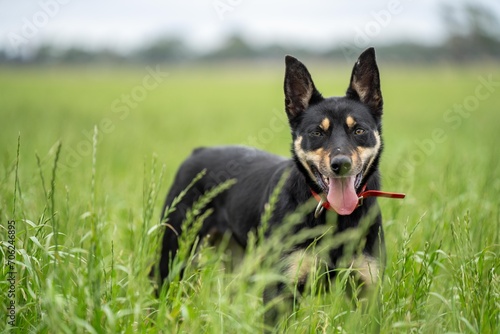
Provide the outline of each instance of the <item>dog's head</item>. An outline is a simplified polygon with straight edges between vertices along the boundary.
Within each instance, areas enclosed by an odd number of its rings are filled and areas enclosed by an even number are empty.
[[[292,152],[297,163],[309,179],[309,184],[316,192],[325,194],[330,205],[338,214],[349,215],[356,209],[358,201],[358,193],[377,168],[380,153],[382,149],[381,128],[381,121],[383,102],[380,87],[379,74],[374,49],[370,48],[363,52],[354,65],[349,85],[345,96],[325,98],[317,90],[307,69],[301,62],[290,56],[286,56],[286,70],[284,86],[286,111],[291,128],[293,140]]]

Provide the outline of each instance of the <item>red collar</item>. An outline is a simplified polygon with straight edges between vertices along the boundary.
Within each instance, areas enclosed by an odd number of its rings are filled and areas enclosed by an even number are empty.
[[[358,195],[358,207],[362,205],[364,198],[371,197],[381,197],[401,199],[405,198],[406,194],[403,193],[387,192],[375,190],[366,190],[366,185],[364,185],[361,191]],[[328,201],[311,189],[311,192],[315,199],[319,202],[316,208],[315,213],[316,219],[322,213],[323,209],[326,209],[335,212],[331,207]]]

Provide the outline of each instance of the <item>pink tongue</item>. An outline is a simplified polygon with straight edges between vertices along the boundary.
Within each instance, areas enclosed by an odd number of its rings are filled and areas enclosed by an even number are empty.
[[[329,189],[327,199],[331,207],[340,215],[348,215],[352,213],[356,208],[358,203],[358,197],[354,188],[355,176],[340,178],[330,178],[329,183]]]

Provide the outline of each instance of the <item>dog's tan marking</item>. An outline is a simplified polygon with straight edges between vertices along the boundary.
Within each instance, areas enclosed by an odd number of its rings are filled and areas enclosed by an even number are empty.
[[[377,106],[381,104],[382,99],[381,95],[377,92],[370,92],[370,89],[364,85],[358,80],[357,76],[355,76],[353,81],[352,82],[352,87],[357,93],[361,102],[365,104],[368,104],[373,106]]]
[[[349,128],[353,128],[356,124],[356,122],[352,116],[347,116],[346,121],[346,123]]]
[[[300,284],[305,284],[309,275],[315,272],[318,267],[318,258],[309,251],[305,250],[300,250],[292,253],[286,256],[284,260],[285,269],[284,273],[287,278],[292,282]]]
[[[329,152],[323,148],[319,148],[319,149],[309,152],[306,153],[307,157],[312,161],[314,162],[319,171],[329,168],[330,160],[330,152]]]
[[[302,136],[298,136],[294,143],[294,150],[299,160],[311,177],[314,180],[315,176],[307,162],[307,155],[305,151],[303,150],[301,145],[303,138]]]
[[[308,108],[313,92],[314,88],[312,82],[308,81],[306,90],[303,95],[300,102],[302,103],[304,110]]]
[[[321,123],[320,125],[321,129],[324,129],[322,130],[327,131],[330,127],[330,122],[328,118],[324,118]]]
[[[294,143],[294,149],[296,153],[299,160],[314,181],[316,178],[316,176],[311,169],[310,164],[313,164],[322,174],[326,174],[325,171],[327,171],[329,167],[330,156],[330,152],[329,152],[323,148],[319,148],[313,151],[304,151],[301,145],[303,138],[302,136],[298,136]]]
[[[294,149],[296,153],[299,160],[309,174],[313,180],[316,179],[316,176],[311,169],[310,164],[314,164],[315,167],[320,171],[325,169],[329,162],[329,153],[322,148],[320,148],[314,151],[304,151],[301,145],[303,139],[301,135],[294,141]]]
[[[360,99],[364,104],[366,99],[368,91],[368,90],[365,86],[360,84],[361,83],[357,80],[357,76],[356,75],[352,83],[352,87],[357,93]]]
[[[351,158],[352,162],[353,170],[360,170],[362,163],[359,156],[358,149],[351,155]]]
[[[365,255],[360,255],[353,260],[351,264],[351,268],[353,271],[354,276],[358,279],[359,283],[363,285],[363,290],[368,290],[375,286],[380,279],[380,269],[379,260],[371,256]]]
[[[301,112],[308,108],[314,89],[312,82],[307,82],[307,87],[301,87],[302,90],[298,90],[300,94],[292,94],[295,96],[289,98],[287,92],[287,97],[285,102],[287,111],[289,111],[294,116],[298,115]],[[293,86],[287,86],[287,91],[294,92]]]
[[[365,165],[366,165],[365,170],[369,169],[373,163],[380,149],[381,145],[381,139],[380,135],[378,131],[374,131],[374,135],[376,139],[376,143],[375,146],[371,147],[357,147],[356,150],[357,154],[359,157],[359,162],[357,158],[352,160],[356,166],[358,164]]]

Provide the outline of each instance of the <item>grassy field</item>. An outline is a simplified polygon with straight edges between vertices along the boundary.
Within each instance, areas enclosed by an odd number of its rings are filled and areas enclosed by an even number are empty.
[[[124,70],[87,68],[0,68],[0,243],[0,331],[16,332],[10,325],[14,308],[17,332],[66,333],[126,333],[137,332],[190,333],[257,333],[263,329],[262,316],[265,310],[261,298],[264,282],[277,276],[264,259],[270,250],[258,242],[236,272],[222,272],[218,252],[206,247],[200,257],[201,266],[188,268],[186,277],[155,298],[148,276],[149,268],[158,257],[161,230],[158,225],[161,204],[178,166],[194,147],[227,144],[250,145],[288,156],[290,138],[283,109],[282,67],[233,66],[205,68],[180,68],[165,66]],[[380,291],[381,333],[500,333],[500,68],[490,65],[467,67],[393,67],[381,64],[382,86],[385,101],[384,128],[385,150],[382,163],[383,189],[408,193],[404,201],[381,199],[389,259]],[[366,333],[376,318],[363,312],[344,296],[345,275],[340,275],[331,294],[323,295],[305,294],[300,307],[276,329],[293,333]],[[318,88],[326,95],[342,95],[347,86],[351,64],[307,63]]]

